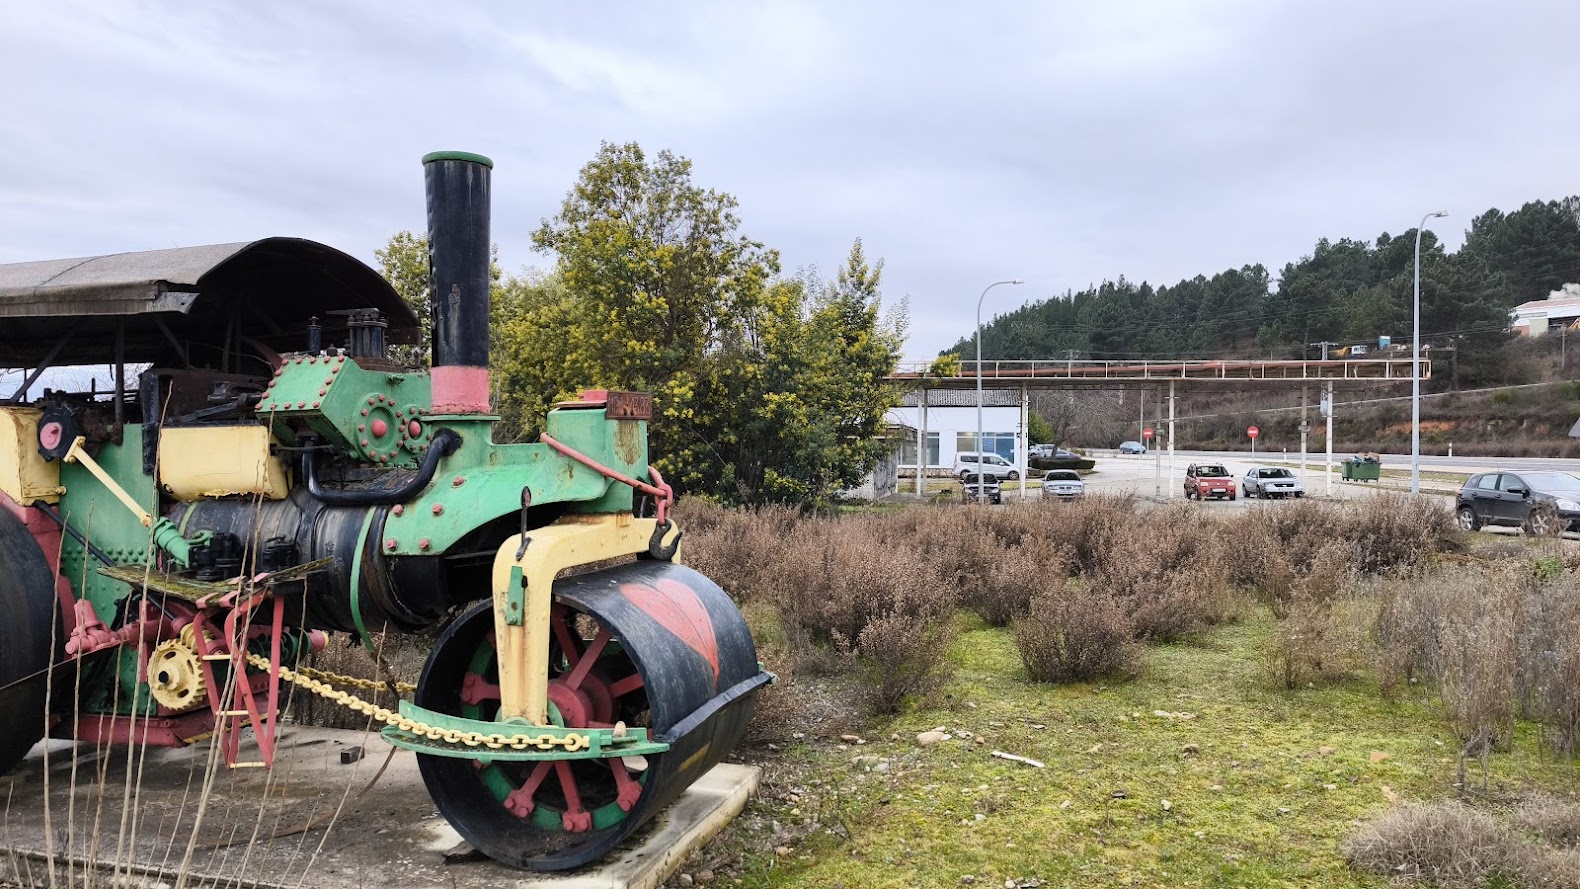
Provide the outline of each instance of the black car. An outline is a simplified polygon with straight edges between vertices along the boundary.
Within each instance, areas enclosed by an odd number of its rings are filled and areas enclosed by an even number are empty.
[[[982,475],[968,473],[962,475],[962,500],[967,503],[977,502],[980,493],[982,501],[996,505],[1002,503],[1001,487],[998,481],[991,475],[987,475],[984,483]]]
[[[1575,529],[1580,522],[1580,478],[1567,473],[1552,471],[1530,471],[1526,472],[1488,472],[1472,476],[1459,491],[1456,500],[1456,512],[1459,526],[1466,530],[1476,530],[1485,525],[1520,527],[1530,534],[1545,535]]]

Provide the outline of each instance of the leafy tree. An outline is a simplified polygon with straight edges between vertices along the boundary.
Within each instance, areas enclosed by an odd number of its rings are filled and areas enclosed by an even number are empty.
[[[817,503],[860,481],[885,447],[877,437],[896,393],[883,380],[895,367],[903,335],[903,314],[887,323],[880,318],[881,263],[869,264],[858,240],[835,282],[825,284],[812,273],[780,280],[777,253],[740,234],[734,197],[692,184],[690,161],[663,151],[651,160],[635,143],[603,146],[582,171],[555,218],[544,221],[533,237],[536,248],[557,258],[554,278],[518,287],[517,311],[502,335],[510,371],[507,397],[524,434],[533,434],[548,404],[587,386],[640,389],[656,394],[651,446],[660,468],[679,488],[731,501]]]

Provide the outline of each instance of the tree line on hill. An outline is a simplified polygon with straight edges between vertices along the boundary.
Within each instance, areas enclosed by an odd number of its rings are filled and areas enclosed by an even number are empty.
[[[1191,357],[1315,358],[1318,343],[1375,343],[1380,335],[1407,344],[1411,335],[1415,228],[1396,235],[1384,232],[1372,241],[1319,238],[1312,253],[1285,265],[1276,278],[1260,263],[1158,286],[1119,279],[1023,306],[982,327],[982,356],[998,359],[1137,359]],[[1489,367],[1508,338],[1509,311],[1520,303],[1542,298],[1565,283],[1580,281],[1580,197],[1531,202],[1509,213],[1494,208],[1474,218],[1461,249],[1448,253],[1431,230],[1421,233],[1422,343],[1453,352],[1451,373],[1433,375],[1445,385],[1471,384]],[[975,342],[967,335],[944,353],[974,359]]]

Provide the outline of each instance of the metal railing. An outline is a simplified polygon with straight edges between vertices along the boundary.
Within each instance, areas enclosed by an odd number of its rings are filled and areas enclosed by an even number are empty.
[[[981,378],[986,379],[1153,379],[1164,381],[1171,379],[1382,379],[1411,380],[1411,359],[1383,359],[1278,360],[1232,359],[1209,360],[984,360],[981,364]],[[944,377],[931,373],[932,361],[911,361],[898,364],[894,379],[971,379],[977,376],[977,361],[961,361],[959,372]],[[1423,380],[1431,377],[1430,361],[1423,359],[1420,363]]]

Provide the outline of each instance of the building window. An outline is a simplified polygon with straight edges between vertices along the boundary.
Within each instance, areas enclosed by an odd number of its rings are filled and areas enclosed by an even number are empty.
[[[1012,432],[984,432],[986,447],[981,449],[976,446],[976,432],[957,432],[956,452],[975,452],[983,449],[988,453],[996,453],[1011,463],[1015,463],[1015,447],[1016,435]]]
[[[935,467],[940,465],[940,433],[930,431],[927,435],[927,466]],[[917,445],[915,436],[907,436],[902,440],[900,464],[912,466],[916,465],[916,455]]]

